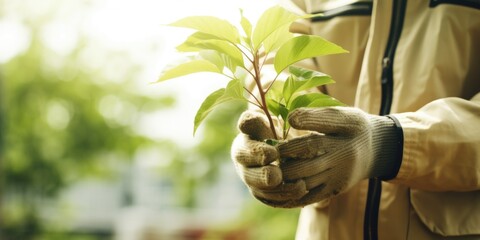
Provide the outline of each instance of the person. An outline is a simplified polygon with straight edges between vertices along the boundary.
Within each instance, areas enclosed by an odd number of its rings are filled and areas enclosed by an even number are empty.
[[[266,129],[265,116],[249,109],[239,119],[240,132],[232,145],[232,159],[238,173],[254,197],[270,206],[284,208],[301,208],[296,237],[302,239],[480,239],[480,1],[414,0],[350,1],[291,0],[287,7],[303,13],[324,13],[306,22],[291,25],[298,33],[317,34],[347,49],[351,53],[315,58],[314,62],[317,69],[332,76],[337,82],[323,90],[349,107],[301,108],[291,113],[288,119],[291,126],[308,134],[293,136],[274,147],[262,141],[271,137]]]

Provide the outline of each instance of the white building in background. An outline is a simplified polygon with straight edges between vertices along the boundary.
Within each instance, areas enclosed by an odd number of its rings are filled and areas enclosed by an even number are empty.
[[[249,195],[237,176],[229,160],[222,166],[218,180],[210,186],[198,190],[198,207],[187,209],[178,206],[179,199],[177,198],[172,180],[162,175],[150,165],[142,164],[146,159],[137,159],[130,166],[126,165],[119,168],[122,177],[118,179],[88,179],[78,183],[63,192],[58,203],[50,206],[44,210],[46,219],[56,225],[59,220],[59,216],[65,216],[61,224],[72,232],[96,233],[100,235],[113,235],[115,240],[159,240],[163,239],[176,240],[194,239],[185,236],[198,234],[212,226],[232,221],[237,217],[246,199]],[[144,158],[149,155],[141,154]],[[156,161],[150,158],[150,162]]]

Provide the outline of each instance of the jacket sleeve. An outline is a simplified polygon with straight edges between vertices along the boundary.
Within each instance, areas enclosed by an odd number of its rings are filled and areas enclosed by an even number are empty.
[[[412,188],[430,191],[468,191],[480,189],[480,93],[477,93],[470,101],[459,98],[447,98],[434,101],[426,105],[416,112],[393,114],[399,121],[402,126],[404,138],[403,160],[397,176],[392,182],[408,185]]]

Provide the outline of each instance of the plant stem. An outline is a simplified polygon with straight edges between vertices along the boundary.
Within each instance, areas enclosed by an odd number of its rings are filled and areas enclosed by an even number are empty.
[[[273,121],[267,106],[266,101],[266,93],[267,93],[263,88],[261,83],[260,66],[258,52],[254,53],[253,65],[255,73],[255,74],[254,78],[260,94],[261,102],[260,106],[262,110],[263,110],[269,122],[270,128],[275,139],[278,139]]]
[[[244,90],[252,97],[253,97],[253,98],[256,102],[254,105],[258,106],[260,108],[261,103],[253,93],[245,87],[244,86]]]

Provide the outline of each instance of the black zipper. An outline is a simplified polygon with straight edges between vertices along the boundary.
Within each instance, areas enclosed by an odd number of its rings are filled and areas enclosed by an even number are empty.
[[[429,6],[432,8],[437,6],[441,4],[448,4],[457,5],[461,6],[474,8],[476,9],[480,9],[480,0],[430,0],[430,2]]]
[[[390,112],[393,96],[393,85],[394,81],[393,76],[393,61],[397,45],[402,31],[403,25],[407,2],[407,0],[393,0],[392,16],[388,41],[382,63],[382,74],[381,78],[382,94],[381,105],[379,115],[388,115]],[[369,240],[374,240],[378,239],[378,217],[381,193],[382,191],[381,180],[377,178],[371,178],[369,182],[367,197],[366,209],[364,219],[364,239]]]
[[[315,12],[315,14],[320,13],[324,14],[323,15],[312,18],[312,22],[324,21],[327,20],[340,16],[371,16],[372,10],[372,2],[371,0],[369,1],[361,1],[354,3],[335,8],[323,11]]]

